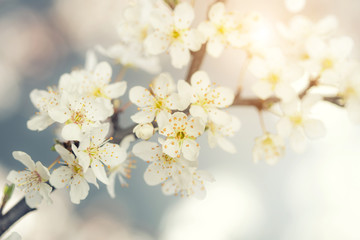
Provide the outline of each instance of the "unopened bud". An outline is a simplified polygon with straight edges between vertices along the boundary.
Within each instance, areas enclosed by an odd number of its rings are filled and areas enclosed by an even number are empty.
[[[144,140],[148,140],[149,139],[153,136],[154,132],[154,128],[152,124],[151,123],[147,123],[145,124],[138,124],[133,130],[133,131],[137,137]]]

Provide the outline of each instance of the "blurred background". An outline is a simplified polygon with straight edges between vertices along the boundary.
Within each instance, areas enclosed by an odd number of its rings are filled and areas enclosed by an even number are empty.
[[[208,149],[206,136],[201,138],[200,168],[208,170],[215,176],[217,182],[207,185],[208,195],[204,201],[162,196],[160,186],[152,187],[146,185],[142,177],[147,164],[137,159],[137,167],[132,173],[128,188],[116,187],[116,199],[110,198],[103,184],[99,190],[92,187],[88,198],[78,206],[71,203],[66,189],[56,191],[52,197],[54,204],[49,206],[45,204],[22,219],[10,232],[17,231],[25,239],[70,239],[175,240],[182,239],[233,240],[237,239],[256,240],[276,239],[281,240],[314,239],[319,240],[360,239],[360,144],[360,128],[349,121],[344,110],[325,103],[317,105],[316,116],[323,120],[328,130],[327,136],[320,140],[312,142],[304,154],[298,155],[288,150],[284,159],[274,166],[269,166],[264,163],[254,164],[252,160],[253,141],[261,132],[255,108],[236,108],[229,110],[242,120],[242,129],[233,139],[237,146],[238,154],[231,155],[218,148]],[[117,41],[115,26],[127,1],[119,0],[0,0],[0,188],[4,185],[9,169],[22,169],[21,165],[11,157],[12,150],[26,151],[34,160],[49,165],[57,156],[49,150],[54,141],[54,128],[41,132],[32,132],[26,128],[26,121],[36,112],[29,99],[29,94],[33,88],[44,89],[48,86],[56,85],[61,74],[69,72],[74,68],[83,66],[86,50],[98,44],[109,46]],[[340,27],[339,33],[353,37],[356,44],[352,57],[359,58],[360,32],[358,26],[360,19],[360,0],[333,1],[329,0],[308,0],[305,8],[301,13],[316,21],[330,14],[338,16]],[[203,68],[209,72],[212,80],[226,86],[235,87],[243,57],[240,51],[227,50],[219,59],[205,58]],[[293,16],[286,10],[284,0],[228,0],[228,8],[245,12],[256,10],[266,17],[271,27],[280,21],[286,22]],[[154,76],[135,70],[128,70],[125,76],[129,88],[136,85],[147,85]],[[175,79],[182,79],[187,69],[175,70],[168,64],[169,56],[162,58],[163,70],[172,73]],[[197,19],[203,19],[210,0],[196,0]],[[136,111],[134,106],[120,118],[123,126],[131,125],[129,116]],[[273,129],[277,119],[266,115],[268,128]],[[114,65],[114,76],[120,71],[120,66]],[[17,192],[14,202],[22,196]]]

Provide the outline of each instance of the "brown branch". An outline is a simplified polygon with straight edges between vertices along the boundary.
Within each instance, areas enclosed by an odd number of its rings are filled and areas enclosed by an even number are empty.
[[[26,204],[25,199],[25,198],[24,198],[18,202],[13,208],[8,211],[5,215],[1,216],[0,217],[0,236],[1,236],[16,222],[28,213],[37,209],[33,208],[31,208]]]
[[[280,102],[280,99],[275,97],[267,98],[269,99],[264,100],[257,98],[241,98],[241,96],[237,94],[232,105],[230,106],[251,106],[256,108],[259,110],[265,110],[272,106],[274,104]],[[323,100],[334,104],[340,107],[344,107],[345,105],[343,102],[343,98],[338,96],[332,96],[328,97],[323,97]],[[304,98],[306,95],[310,90],[312,88],[318,85],[318,81],[319,80],[315,79],[310,81],[307,87],[298,95],[300,99]]]
[[[199,70],[202,64],[204,57],[206,53],[206,44],[207,43],[203,44],[199,51],[195,52],[192,53],[192,61],[187,73],[186,80],[186,82],[190,83],[191,76],[197,71]]]

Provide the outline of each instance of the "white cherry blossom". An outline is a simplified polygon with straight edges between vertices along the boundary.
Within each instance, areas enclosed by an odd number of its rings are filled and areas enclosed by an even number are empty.
[[[240,121],[237,117],[230,115],[229,116],[230,120],[227,124],[223,125],[219,125],[214,122],[209,121],[206,127],[208,130],[208,140],[209,146],[213,148],[217,145],[219,145],[223,150],[228,152],[231,153],[236,153],[236,148],[233,143],[225,137],[229,137],[234,136],[235,132],[239,131],[241,125]]]
[[[130,90],[129,95],[130,101],[139,107],[140,111],[131,117],[132,120],[137,123],[148,123],[152,122],[159,113],[163,111],[168,112],[175,108],[177,104],[173,103],[170,97],[175,91],[175,87],[174,82],[171,76],[167,73],[163,73],[156,77],[150,86],[152,93],[147,89],[143,87],[139,86],[134,87]]]
[[[144,45],[147,52],[153,55],[157,55],[166,51],[170,53],[172,65],[177,68],[181,68],[188,64],[190,60],[190,51],[198,51],[205,40],[203,35],[196,29],[190,29],[190,26],[194,18],[194,11],[189,3],[184,2],[177,5],[173,11],[168,8],[159,8],[153,11],[149,21],[155,30],[145,39]]]
[[[181,112],[175,112],[171,116],[166,123],[162,124],[162,128],[158,130],[160,134],[166,136],[166,139],[162,145],[163,152],[173,158],[180,158],[182,153],[184,158],[191,161],[195,161],[199,154],[199,144],[194,140],[198,137],[203,134],[205,125],[201,119],[197,117],[188,120],[187,115]]]
[[[144,179],[147,184],[152,186],[157,185],[167,180],[172,177],[177,182],[187,186],[191,183],[188,182],[192,180],[190,168],[193,167],[195,162],[190,162],[183,158],[174,158],[162,152],[162,148],[160,145],[154,142],[147,142],[143,141],[138,143],[133,147],[132,151],[134,155],[149,163],[150,163],[144,174]]]
[[[185,86],[179,89],[180,80],[178,85],[179,95],[187,98],[189,91],[191,95],[190,99],[191,103],[190,112],[192,116],[196,117],[200,117],[204,123],[211,121],[217,124],[222,125],[229,123],[231,119],[227,113],[218,109],[226,108],[232,104],[234,99],[234,93],[231,89],[224,87],[219,87],[213,88],[210,81],[209,77],[207,73],[203,71],[197,71],[192,75],[191,80],[191,89],[186,82],[182,82]],[[181,100],[185,102],[188,100],[184,99],[185,100]]]
[[[37,207],[41,202],[43,198],[49,203],[51,203],[50,194],[53,188],[46,183],[50,179],[50,174],[47,168],[43,166],[41,162],[34,162],[29,155],[24,152],[18,151],[13,151],[13,157],[25,165],[27,169],[23,171],[11,171],[6,179],[11,182],[25,193],[25,200],[28,206],[32,208]]]
[[[118,144],[109,143],[108,141],[112,139],[106,139],[110,126],[108,122],[97,127],[93,128],[90,132],[85,134],[81,137],[79,147],[74,146],[73,144],[72,148],[79,162],[84,168],[85,173],[87,169],[90,166],[95,175],[99,180],[105,184],[108,184],[108,180],[105,169],[104,170],[104,165],[108,167],[119,163],[123,160],[124,156],[123,155],[124,153]]]
[[[285,150],[284,140],[280,136],[271,134],[267,133],[255,139],[255,145],[253,149],[253,159],[255,163],[256,163],[263,159],[270,165],[276,164],[279,160],[281,158],[284,156]]]
[[[225,47],[229,44],[229,39],[230,34],[236,30],[237,20],[235,14],[226,12],[224,3],[219,2],[212,5],[209,11],[208,15],[209,21],[202,22],[198,27],[201,32],[205,35],[208,41],[206,48],[208,54],[214,57],[219,57],[223,51]]]
[[[172,178],[168,180],[164,183],[162,185],[162,190],[165,195],[175,195],[175,196],[179,195],[182,197],[186,196],[187,197],[192,197],[192,196],[200,200],[204,199],[206,196],[205,181],[209,182],[213,182],[215,181],[213,177],[208,172],[201,170],[197,170],[193,169],[191,176],[191,181],[185,181],[190,184],[186,184],[181,185],[174,179]]]
[[[284,114],[277,124],[277,128],[278,132],[281,137],[290,137],[290,144],[294,151],[300,153],[304,151],[307,144],[306,137],[312,139],[316,139],[322,137],[326,134],[326,130],[324,124],[320,120],[314,119],[309,116],[311,112],[311,108],[320,100],[319,96],[315,95],[306,95],[302,100],[296,99],[290,102],[283,103],[281,107]]]
[[[341,70],[342,65],[348,58],[352,50],[353,46],[353,40],[348,37],[344,37],[334,38],[327,42],[317,37],[311,37],[306,43],[307,52],[309,57],[305,64],[306,67],[312,77],[320,77],[319,81],[325,83],[332,83],[336,82],[340,78],[339,73]]]
[[[49,116],[56,122],[64,124],[61,133],[63,138],[67,140],[79,140],[82,133],[88,131],[92,128],[97,126],[101,123],[99,122],[104,120],[113,114],[113,110],[106,106],[106,102],[99,98],[97,99],[93,99],[89,97],[82,97],[79,95],[72,95],[64,92],[61,97],[59,105],[53,108],[49,112]]]
[[[76,70],[69,74],[62,75],[59,81],[59,90],[81,95],[93,98],[115,99],[125,94],[127,84],[125,81],[113,83],[110,83],[111,80],[112,70],[111,66],[106,62],[101,62],[92,67],[94,68],[90,70],[82,69],[84,70]]]
[[[72,153],[67,150],[61,145],[57,144],[55,148],[58,153],[65,162],[66,166],[61,166],[54,170],[51,175],[50,179],[50,183],[56,188],[62,188],[70,186],[70,198],[73,203],[78,204],[87,197],[90,188],[88,182],[93,184],[98,187],[96,182],[96,178],[91,168],[78,161]],[[88,169],[85,172],[84,169]]]
[[[144,41],[148,35],[152,33],[153,29],[149,22],[150,15],[156,6],[156,1],[150,0],[141,0],[134,3],[130,3],[121,16],[117,29],[119,40],[117,43],[109,47],[105,48],[101,46],[97,46],[96,49],[102,54],[113,59],[117,62],[127,67],[132,67],[139,68],[154,74],[160,72],[161,68],[158,56],[151,56],[145,52],[144,45]]]
[[[48,114],[49,110],[55,107],[59,104],[59,93],[55,90],[49,87],[48,91],[41,90],[35,89],[30,93],[30,97],[31,101],[35,107],[39,110],[31,119],[27,121],[27,125],[28,129],[35,131],[35,130],[40,131],[42,131],[55,122]]]
[[[290,101],[297,95],[295,91],[291,86],[291,82],[298,80],[303,76],[303,72],[302,68],[294,64],[290,64],[286,62],[286,59],[281,50],[277,48],[267,49],[264,53],[264,58],[256,56],[251,61],[249,67],[249,71],[256,77],[260,80],[252,86],[252,90],[258,97],[262,99],[266,99],[274,95],[280,98],[284,101]]]

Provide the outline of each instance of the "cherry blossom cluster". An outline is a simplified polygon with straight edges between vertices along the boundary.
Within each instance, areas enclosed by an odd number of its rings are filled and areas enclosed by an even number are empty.
[[[139,111],[130,118],[138,124],[134,129],[135,135],[146,141],[137,143],[133,149],[133,153],[140,158],[151,163],[144,175],[145,181],[150,185],[156,185],[162,183],[163,194],[179,194],[185,196],[193,195],[202,199],[205,195],[204,181],[212,181],[213,179],[207,172],[198,170],[198,159],[200,147],[196,140],[207,131],[209,144],[212,148],[217,144],[225,150],[231,152],[235,152],[235,146],[225,138],[231,136],[240,128],[239,120],[222,109],[231,105],[234,99],[234,94],[231,89],[223,87],[214,87],[205,71],[198,71],[191,76],[191,85],[183,80],[179,80],[176,85],[170,74],[166,73],[161,74],[153,80],[148,89],[140,86],[133,87],[128,94],[131,102],[137,106]],[[160,133],[159,143],[148,141],[156,132]]]
[[[114,198],[114,191],[115,177],[118,176],[122,185],[126,184],[125,179],[129,174],[128,169],[132,166],[132,161],[128,159],[127,149],[130,142],[134,140],[133,136],[126,137],[121,144],[110,143],[111,138],[107,138],[110,132],[110,124],[108,120],[114,113],[114,108],[112,100],[120,97],[125,93],[126,85],[125,81],[111,83],[112,68],[107,62],[98,63],[90,51],[85,69],[75,70],[68,74],[62,75],[57,86],[50,87],[46,90],[33,90],[30,95],[31,100],[38,111],[27,123],[28,129],[41,131],[56,122],[60,133],[58,143],[54,147],[59,156],[52,165],[47,168],[39,161],[35,163],[28,154],[20,151],[13,152],[13,157],[25,165],[27,170],[17,172],[12,170],[9,175],[8,180],[24,191],[27,204],[33,208],[40,204],[43,198],[51,202],[49,195],[53,188],[70,188],[71,201],[77,204],[88,196],[90,183],[98,187],[97,180],[107,185],[110,195]],[[57,168],[53,168],[54,164],[58,164]]]
[[[350,57],[354,41],[349,37],[336,35],[337,19],[329,15],[316,23],[301,15],[296,16],[287,24],[277,24],[278,45],[262,41],[266,20],[256,12],[246,14],[227,10],[224,2],[216,1],[209,9],[207,19],[194,26],[195,14],[193,6],[185,1],[144,0],[130,2],[122,15],[117,28],[119,38],[117,43],[110,47],[96,46],[94,50],[124,66],[138,68],[157,75],[148,87],[136,86],[129,90],[129,101],[139,110],[130,118],[135,124],[132,135],[123,138],[120,144],[111,142],[118,129],[110,119],[118,115],[116,100],[125,94],[127,83],[121,79],[111,83],[112,67],[106,62],[98,63],[93,52],[89,52],[85,68],[62,75],[57,86],[50,87],[46,90],[33,90],[29,97],[38,111],[26,124],[30,130],[41,131],[53,124],[57,124],[59,138],[54,148],[59,155],[56,161],[47,168],[40,162],[35,162],[25,152],[15,151],[12,155],[28,168],[20,172],[11,171],[7,179],[24,191],[27,204],[34,208],[44,199],[51,203],[50,194],[53,188],[70,188],[70,198],[73,203],[78,203],[87,197],[90,183],[98,187],[97,180],[106,185],[111,197],[115,196],[114,188],[116,176],[124,186],[134,163],[129,158],[128,149],[136,137],[140,140],[131,148],[134,155],[150,164],[144,174],[144,181],[151,186],[161,184],[163,193],[167,195],[193,196],[200,199],[206,197],[205,183],[214,181],[212,175],[206,171],[199,169],[200,137],[206,133],[210,148],[217,146],[230,153],[236,153],[236,145],[229,140],[240,128],[240,120],[225,110],[232,106],[254,106],[258,111],[263,134],[255,139],[253,158],[256,163],[263,159],[269,164],[276,164],[284,155],[287,140],[295,152],[304,152],[309,139],[318,139],[326,134],[324,123],[314,117],[314,106],[323,100],[345,108],[354,122],[360,122],[360,63]],[[201,58],[201,51],[216,59],[220,56],[227,49],[241,49],[246,57],[240,71],[248,71],[253,78],[250,88],[253,98],[245,98],[241,92],[245,86],[240,80],[236,91],[211,82],[209,74],[197,67],[194,72],[191,64],[187,79],[175,81],[171,74],[161,71],[160,58],[161,53],[169,53],[173,68],[183,68],[189,65],[191,59]],[[279,119],[271,132],[265,127],[263,112],[274,114]]]

